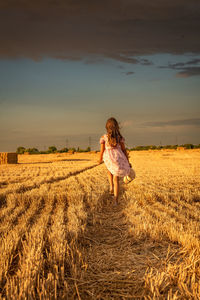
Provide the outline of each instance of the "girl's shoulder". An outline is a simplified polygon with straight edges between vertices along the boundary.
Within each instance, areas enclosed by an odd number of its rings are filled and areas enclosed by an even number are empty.
[[[106,133],[102,135],[102,138],[107,139],[108,137],[108,135]]]
[[[105,135],[102,135],[100,139],[100,143],[105,143],[107,140],[107,134],[103,134]]]

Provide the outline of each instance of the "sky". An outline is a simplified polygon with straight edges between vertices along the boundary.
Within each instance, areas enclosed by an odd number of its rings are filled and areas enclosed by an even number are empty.
[[[199,36],[200,28],[200,1],[184,0],[165,1],[159,0],[87,0],[27,1],[1,0],[0,7],[0,151],[15,151],[19,145],[28,148],[36,147],[40,150],[47,150],[49,146],[55,145],[59,149],[67,146],[84,148],[91,146],[93,150],[99,149],[99,137],[106,132],[105,127],[106,120],[110,117],[115,117],[119,123],[128,148],[140,145],[164,145],[171,144],[200,143],[200,42]]]

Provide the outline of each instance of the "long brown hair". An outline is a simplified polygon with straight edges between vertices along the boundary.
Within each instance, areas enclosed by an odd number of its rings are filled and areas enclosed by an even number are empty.
[[[112,117],[108,119],[106,123],[107,134],[108,136],[108,143],[111,145],[109,146],[115,147],[120,141],[122,137],[122,136],[119,129],[119,125],[115,118]]]

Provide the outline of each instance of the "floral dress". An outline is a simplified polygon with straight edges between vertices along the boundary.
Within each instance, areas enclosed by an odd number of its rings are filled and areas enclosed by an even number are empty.
[[[105,150],[103,154],[103,160],[107,168],[113,175],[121,177],[127,176],[130,172],[130,166],[126,156],[125,155],[121,148],[120,144],[119,143],[115,146],[117,147],[111,147],[108,142],[108,138],[107,134],[104,134],[100,139],[100,144],[105,144]],[[125,139],[123,138],[122,137],[121,142],[125,142]]]

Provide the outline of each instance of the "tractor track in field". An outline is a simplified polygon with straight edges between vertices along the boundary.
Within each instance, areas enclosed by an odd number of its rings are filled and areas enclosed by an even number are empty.
[[[5,288],[7,280],[7,279],[15,275],[17,271],[18,270],[20,257],[24,256],[23,255],[23,244],[26,240],[29,233],[32,227],[37,221],[41,215],[43,210],[45,207],[45,202],[43,198],[42,198],[39,204],[37,209],[34,212],[27,220],[26,226],[21,234],[15,247],[12,253],[12,257],[9,263],[7,272],[5,277],[2,278],[0,282],[0,294],[1,292],[3,296],[5,292]],[[11,231],[13,227],[18,224],[18,220],[21,215],[27,211],[27,210],[30,206],[30,203],[26,208],[17,215],[12,224],[12,228],[9,228]]]
[[[62,181],[63,180],[64,180],[77,175],[86,171],[92,169],[96,167],[98,167],[98,165],[94,164],[96,165],[93,165],[77,171],[71,172],[68,174],[64,176],[60,176],[55,178],[56,179],[52,178],[51,179],[44,181],[39,182],[41,183],[34,183],[33,185],[27,186],[22,186],[18,188],[15,190],[10,190],[4,193],[6,194],[0,194],[0,199],[2,203],[2,206],[5,202],[6,204],[6,196],[12,193],[19,194],[25,192],[30,191],[34,189],[39,188],[43,185],[46,184],[50,184]]]

